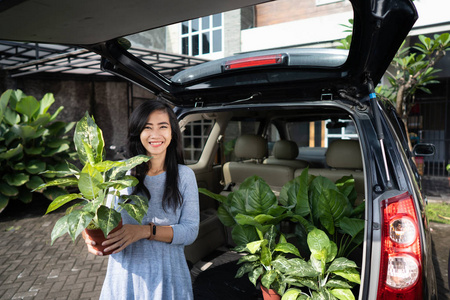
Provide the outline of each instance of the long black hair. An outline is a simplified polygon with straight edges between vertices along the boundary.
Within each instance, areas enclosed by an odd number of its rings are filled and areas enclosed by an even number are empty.
[[[154,100],[150,100],[146,101],[137,107],[133,112],[130,118],[128,130],[128,154],[132,157],[141,154],[147,154],[146,150],[141,142],[140,135],[146,125],[149,115],[155,111],[163,111],[168,114],[172,133],[171,141],[167,149],[164,163],[166,174],[165,190],[163,196],[163,206],[164,210],[169,207],[175,209],[181,205],[183,201],[178,185],[179,175],[178,168],[178,164],[184,164],[183,149],[181,139],[181,131],[176,117],[171,107],[161,98],[158,97]],[[132,173],[139,181],[132,194],[144,193],[150,199],[150,191],[145,187],[144,182],[145,177],[148,173],[151,160],[147,163],[136,166]]]

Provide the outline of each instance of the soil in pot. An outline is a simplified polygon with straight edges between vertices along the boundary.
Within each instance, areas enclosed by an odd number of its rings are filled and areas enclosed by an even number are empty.
[[[110,255],[113,251],[104,252],[105,247],[107,246],[102,246],[102,242],[106,240],[106,239],[102,230],[100,229],[90,229],[86,228],[85,230],[85,234],[89,236],[96,244],[96,246],[93,246],[94,249],[103,253],[103,255]],[[110,233],[112,233],[122,228],[122,222],[121,220],[117,227],[113,229]]]
[[[281,298],[281,297],[276,291],[272,289],[268,289],[266,288],[262,285],[260,285],[264,300],[280,300]]]

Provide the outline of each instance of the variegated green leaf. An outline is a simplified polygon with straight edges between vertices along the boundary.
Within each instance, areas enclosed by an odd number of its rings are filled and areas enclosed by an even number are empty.
[[[124,161],[122,162],[126,162],[124,166],[120,166],[112,169],[108,172],[108,175],[111,180],[114,180],[122,178],[126,173],[127,172],[138,165],[147,162],[151,159],[151,157],[144,155],[138,155]]]
[[[355,298],[351,290],[349,289],[341,289],[337,288],[335,289],[331,289],[330,292],[332,295],[340,300],[355,300]]]
[[[290,289],[284,293],[281,299],[282,300],[297,300],[299,295],[303,292],[302,291],[298,289],[292,288]]]
[[[270,289],[272,284],[275,280],[277,276],[277,275],[276,271],[272,270],[270,270],[263,275],[261,279],[261,284],[265,287],[269,289]]]
[[[359,284],[360,284],[361,281],[359,272],[357,270],[353,269],[348,269],[343,271],[339,271],[331,272],[346,279],[349,281]]]
[[[87,227],[94,217],[94,214],[85,211],[79,210],[74,210],[73,212],[68,215],[67,222],[69,235],[70,235],[73,241],[75,241],[75,240],[80,233]]]
[[[352,269],[357,268],[357,266],[355,262],[348,259],[344,257],[339,257],[334,260],[328,268],[327,272],[343,271],[347,269]]]
[[[55,224],[52,231],[51,236],[51,245],[53,245],[54,241],[58,238],[66,233],[68,233],[68,225],[67,221],[69,216],[67,214],[59,219],[58,220]]]
[[[52,186],[71,186],[77,184],[78,182],[76,178],[59,178],[49,182],[41,184],[34,189],[33,188],[32,192],[46,188]]]
[[[311,264],[302,259],[298,258],[294,258],[289,260],[289,265],[290,265],[287,271],[286,270],[286,274],[301,277],[313,277],[317,276],[321,273],[317,271],[311,266]]]
[[[254,269],[250,272],[249,273],[248,277],[251,282],[256,286],[257,282],[262,274],[264,273],[264,270],[262,266]]]
[[[253,263],[249,262],[244,264],[238,269],[238,271],[236,273],[235,278],[240,278],[245,274],[250,272],[255,268]]]
[[[83,196],[88,199],[92,199],[97,196],[100,190],[99,184],[103,183],[103,178],[102,174],[98,171],[90,164],[86,164],[82,171],[81,170],[80,177],[78,183],[78,187]]]
[[[114,210],[102,205],[97,211],[99,227],[103,232],[105,236],[106,237],[112,230],[118,226],[121,220],[122,219],[121,214]]]
[[[67,195],[62,195],[58,197],[54,200],[52,201],[47,210],[46,213],[47,214],[50,212],[55,210],[69,202],[76,199],[81,199],[83,195],[79,194],[69,194]]]
[[[299,257],[301,257],[301,256],[297,248],[297,247],[290,243],[280,243],[278,244],[277,244],[274,250],[275,251],[282,252],[288,254],[293,254]]]

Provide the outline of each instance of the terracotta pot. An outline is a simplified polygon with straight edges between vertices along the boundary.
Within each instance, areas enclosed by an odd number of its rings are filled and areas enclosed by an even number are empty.
[[[263,299],[266,300],[280,300],[281,298],[281,297],[276,291],[272,289],[268,289],[266,288],[262,285],[260,285],[261,290],[263,295]]]
[[[110,255],[113,251],[104,252],[103,250],[107,247],[106,246],[102,246],[102,242],[106,240],[106,239],[102,230],[100,229],[89,229],[85,228],[85,234],[89,236],[92,240],[96,242],[96,246],[93,246],[94,249],[103,253],[103,255]],[[109,233],[112,233],[122,228],[122,220],[121,220],[117,227],[116,227]]]

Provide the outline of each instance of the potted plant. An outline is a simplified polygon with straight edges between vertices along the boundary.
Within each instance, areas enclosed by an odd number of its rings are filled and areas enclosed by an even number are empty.
[[[363,203],[355,207],[356,194],[353,177],[343,177],[335,183],[324,177],[310,175],[306,168],[300,176],[284,185],[278,199],[264,180],[257,176],[248,177],[236,191],[231,192],[227,196],[216,194],[204,189],[198,189],[202,193],[219,201],[218,216],[224,225],[232,228],[232,237],[237,246],[234,250],[248,253],[237,262],[245,264],[238,270],[237,277],[249,272],[249,279],[254,285],[260,276],[262,287],[274,289],[281,296],[287,285],[291,285],[316,286],[316,282],[326,283],[320,276],[324,272],[332,272],[339,262],[348,262],[347,256],[363,242],[364,224],[363,216],[365,207]],[[286,254],[307,257],[317,252],[317,246],[308,241],[314,237],[327,243],[327,264],[336,259],[335,265],[328,271],[324,269],[320,273],[310,265],[319,262],[313,257],[308,263],[300,258],[286,258]],[[297,271],[301,273],[306,279],[299,284]],[[279,243],[275,244],[276,237],[275,228],[280,232]],[[289,245],[289,250],[279,248],[278,244]],[[287,243],[285,236],[290,240],[295,238],[295,243]],[[296,227],[283,226],[285,222]],[[353,261],[351,267],[357,266]]]
[[[150,157],[143,155],[136,156],[122,161],[112,161],[104,160],[104,141],[102,131],[95,123],[94,119],[86,112],[85,116],[76,124],[75,132],[73,138],[80,163],[84,166],[80,169],[68,162],[69,171],[46,171],[45,173],[55,173],[63,177],[40,185],[36,190],[40,190],[52,186],[73,186],[78,188],[78,192],[64,195],[57,197],[49,206],[46,213],[49,213],[71,202],[76,202],[66,210],[66,214],[56,222],[51,234],[51,243],[67,232],[74,241],[79,234],[87,228],[101,230],[103,240],[115,228],[121,223],[121,210],[125,209],[131,217],[141,223],[148,209],[148,200],[144,197],[136,195],[121,195],[120,190],[135,186],[138,182],[137,178],[126,174],[129,170],[140,164],[148,161]],[[108,207],[107,202],[111,195],[117,196],[122,200],[115,206]],[[97,245],[101,245],[101,241],[97,241]]]
[[[314,229],[308,233],[307,241],[311,254],[309,262],[299,258],[293,258],[280,263],[279,269],[285,276],[285,281],[291,287],[282,295],[282,300],[313,299],[330,299],[353,300],[355,299],[351,289],[357,284],[360,284],[360,275],[357,269],[356,263],[344,257],[337,257],[337,246],[328,237],[326,233],[318,229]]]
[[[286,288],[286,284],[282,270],[284,268],[285,256],[288,255],[301,256],[297,249],[293,244],[287,242],[283,234],[278,234],[274,225],[273,225],[264,233],[257,229],[260,239],[237,247],[234,250],[238,252],[248,253],[238,260],[238,264],[244,264],[237,270],[236,278],[239,278],[248,273],[249,280],[256,286],[259,281],[262,284],[260,286],[265,300],[274,299],[280,299]]]

